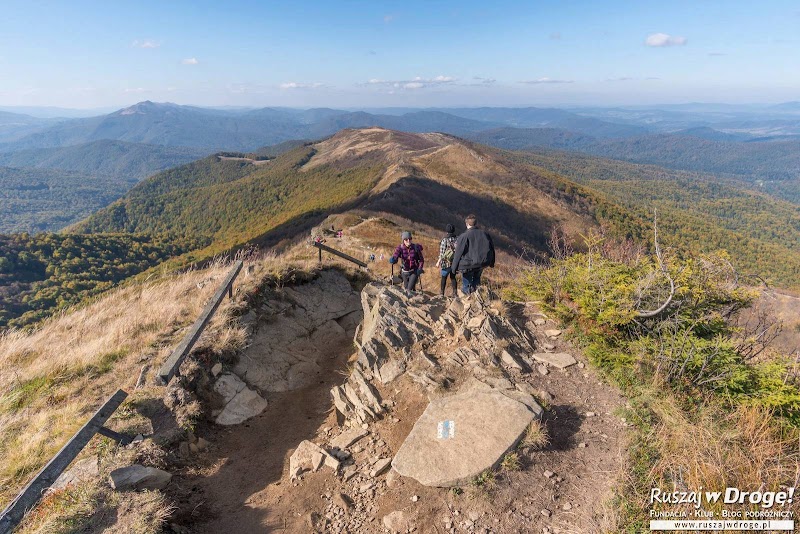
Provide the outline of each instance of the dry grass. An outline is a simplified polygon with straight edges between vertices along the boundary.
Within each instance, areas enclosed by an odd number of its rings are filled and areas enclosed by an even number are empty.
[[[524,436],[521,442],[522,446],[530,448],[534,450],[540,450],[546,447],[549,442],[549,436],[546,427],[538,421],[533,421],[528,427]]]
[[[11,331],[0,337],[0,506],[5,506],[35,472],[43,466],[105,400],[119,388],[132,393],[142,365],[149,365],[149,379],[196,319],[229,270],[229,264],[217,261],[208,268],[131,284],[103,295],[88,305],[53,318],[33,332]],[[316,250],[301,242],[281,255],[263,254],[249,260],[234,284],[235,299],[225,299],[196,345],[195,352],[222,358],[243,348],[247,342],[247,332],[237,319],[247,305],[248,299],[264,285],[280,286],[310,279],[319,268],[331,264],[330,260],[318,265]],[[130,404],[161,397],[165,391],[159,387],[147,387],[135,391],[111,419],[110,426],[125,433],[146,433],[148,422]],[[81,514],[80,509],[98,492],[76,489],[66,493],[63,500],[48,509],[56,517]],[[130,459],[149,465],[163,467],[163,451],[140,447],[140,457]],[[96,454],[97,444],[107,441],[96,437],[83,454]],[[111,497],[103,497],[108,506],[117,506]],[[355,275],[356,270],[343,265],[343,270]]]
[[[226,265],[216,264],[211,267],[115,290],[84,307],[51,319],[34,332],[11,331],[0,338],[0,432],[0,502],[8,502],[31,475],[41,467],[109,396],[119,388],[132,391],[142,365],[148,362],[154,370],[184,333],[181,329],[193,322],[228,270]],[[227,343],[241,343],[241,333],[227,327],[233,307],[227,300],[212,323],[211,338]]]
[[[650,473],[653,487],[659,487],[666,491],[690,491],[702,488],[722,492],[727,487],[737,487],[744,491],[780,491],[782,487],[795,487],[800,475],[800,452],[795,431],[784,433],[779,429],[772,415],[762,408],[746,406],[726,415],[712,408],[701,408],[695,421],[690,420],[683,411],[669,400],[662,400],[654,406],[660,421],[653,439],[660,454]],[[791,507],[798,513],[800,506],[795,504]],[[715,509],[713,504],[705,509]],[[722,508],[721,501],[715,508]]]

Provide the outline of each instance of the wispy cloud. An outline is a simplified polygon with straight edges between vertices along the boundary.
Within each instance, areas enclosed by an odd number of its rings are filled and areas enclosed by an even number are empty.
[[[149,92],[149,90],[145,88],[139,87],[135,88],[128,88],[124,89],[123,93],[142,93]]]
[[[673,36],[663,33],[655,33],[648,36],[645,41],[645,45],[651,47],[657,47],[680,46],[686,45],[688,41],[687,38],[680,36]]]
[[[472,85],[491,85],[495,83],[497,79],[491,78],[487,78],[476,76],[475,75],[472,79],[479,83],[469,84]]]
[[[196,58],[192,57],[193,58],[189,58],[183,59],[181,63],[185,65],[195,65],[199,64],[199,62]]]
[[[559,32],[552,32],[551,34],[550,32],[549,39],[552,40],[561,40],[562,38],[562,34]]]
[[[630,77],[620,77],[616,78],[609,78],[604,81],[611,82],[622,82],[634,80],[634,78]]]
[[[393,21],[396,15],[390,14],[383,16],[383,22],[387,24]]]
[[[294,82],[287,82],[280,84],[280,88],[285,90],[298,89],[315,89],[319,88],[326,87],[325,84],[317,82],[312,83]]]
[[[547,77],[544,77],[533,80],[524,80],[517,83],[530,84],[565,84],[574,83],[574,80],[570,80],[552,79]]]
[[[157,48],[161,46],[160,42],[153,40],[148,39],[144,40],[134,40],[131,46],[136,48],[151,49]]]
[[[408,80],[393,80],[371,79],[365,85],[392,87],[390,88],[415,90],[424,88],[455,84],[457,80],[453,77],[440,75],[433,78],[427,78],[418,77]]]
[[[710,52],[709,51],[708,56],[717,57],[724,56],[728,55],[726,53],[718,52]]]

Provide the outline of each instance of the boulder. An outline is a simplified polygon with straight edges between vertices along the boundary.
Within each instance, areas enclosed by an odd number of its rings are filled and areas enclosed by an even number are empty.
[[[387,471],[391,465],[391,458],[381,458],[376,461],[369,475],[373,478],[380,475]]]
[[[164,489],[171,482],[172,475],[168,472],[156,468],[143,466],[138,464],[135,464],[130,466],[113,470],[110,474],[110,483],[113,489],[118,491],[131,490],[157,490]]]
[[[501,361],[505,367],[509,367],[515,369],[519,371],[523,371],[523,365],[512,355],[508,351],[504,350],[501,353]]]
[[[427,486],[446,487],[462,485],[469,482],[485,470],[495,467],[506,453],[518,443],[535,416],[528,406],[507,396],[502,392],[473,384],[456,394],[431,401],[414,426],[392,461],[393,468],[401,475],[410,477]]]
[[[553,338],[557,337],[561,335],[562,331],[557,329],[549,329],[544,331],[544,334],[549,337]]]
[[[290,479],[295,479],[305,470],[317,471],[323,464],[337,471],[339,467],[339,461],[322,448],[310,441],[304,440],[297,447],[290,457],[289,468]]]
[[[214,390],[222,396],[225,402],[225,406],[216,418],[216,423],[223,425],[233,425],[238,424],[262,412],[269,404],[256,391],[249,389],[246,385],[238,376],[231,374],[223,374],[214,385]]]

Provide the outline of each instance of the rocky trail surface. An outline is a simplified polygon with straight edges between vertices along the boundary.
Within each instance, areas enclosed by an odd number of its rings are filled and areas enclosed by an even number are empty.
[[[212,414],[216,423],[202,431],[212,445],[196,456],[194,465],[174,474],[170,490],[180,507],[176,529],[191,532],[543,532],[589,532],[602,530],[604,503],[621,468],[625,422],[614,411],[625,402],[611,387],[601,382],[564,340],[554,324],[533,307],[490,300],[486,292],[455,299],[419,294],[408,298],[396,287],[370,282],[359,294],[339,271],[329,270],[310,283],[277,291],[245,318],[251,330],[251,345],[229,369],[214,369],[219,402]],[[546,430],[550,441],[542,447],[536,440],[540,423]]]

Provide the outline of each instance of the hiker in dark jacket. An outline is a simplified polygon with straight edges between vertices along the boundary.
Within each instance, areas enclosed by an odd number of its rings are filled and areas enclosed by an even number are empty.
[[[439,257],[437,261],[436,266],[440,269],[441,277],[440,294],[444,297],[448,276],[452,281],[452,287],[453,297],[457,297],[457,290],[456,273],[451,268],[453,258],[456,246],[457,239],[455,235],[455,228],[452,224],[448,224],[446,228],[447,233],[443,238],[440,243]]]
[[[475,215],[470,215],[465,219],[467,230],[458,237],[451,268],[452,272],[462,272],[462,293],[469,294],[475,291],[480,284],[480,280],[483,268],[488,267],[494,267],[495,261],[495,254],[493,242],[489,234],[477,227],[477,219]]]
[[[395,250],[393,254],[388,261],[393,264],[401,260],[401,274],[404,289],[407,295],[414,291],[418,278],[424,271],[424,259],[422,251],[423,247],[418,244],[412,243],[412,236],[410,232],[406,231],[401,233],[402,243]]]

